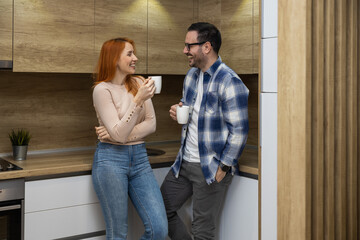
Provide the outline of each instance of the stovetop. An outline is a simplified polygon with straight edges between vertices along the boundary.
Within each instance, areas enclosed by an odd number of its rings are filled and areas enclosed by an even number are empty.
[[[0,158],[0,172],[8,171],[21,170],[23,169],[19,167],[14,164],[11,163],[5,160]]]

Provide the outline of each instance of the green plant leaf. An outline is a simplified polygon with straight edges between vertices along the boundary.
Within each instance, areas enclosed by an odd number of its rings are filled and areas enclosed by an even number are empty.
[[[12,129],[12,131],[8,134],[9,136],[10,142],[11,140],[12,145],[17,145],[21,146],[24,145],[28,145],[30,141],[31,137],[30,133],[28,130],[24,129],[18,129],[16,130]]]

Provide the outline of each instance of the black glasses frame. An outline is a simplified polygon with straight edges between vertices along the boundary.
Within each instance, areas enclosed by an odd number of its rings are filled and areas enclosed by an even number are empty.
[[[185,43],[185,47],[186,47],[189,52],[191,47],[192,46],[197,45],[201,45],[207,42],[208,41],[203,41],[205,42],[191,43]]]

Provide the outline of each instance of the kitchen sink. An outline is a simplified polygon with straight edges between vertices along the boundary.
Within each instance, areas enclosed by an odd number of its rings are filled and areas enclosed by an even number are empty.
[[[159,149],[147,148],[146,148],[148,156],[159,156],[165,154],[165,151]]]

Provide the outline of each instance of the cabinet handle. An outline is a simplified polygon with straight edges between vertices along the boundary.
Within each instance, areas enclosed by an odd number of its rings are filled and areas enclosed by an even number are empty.
[[[21,207],[21,205],[19,204],[15,205],[8,206],[0,207],[0,212],[11,210],[20,209]]]

